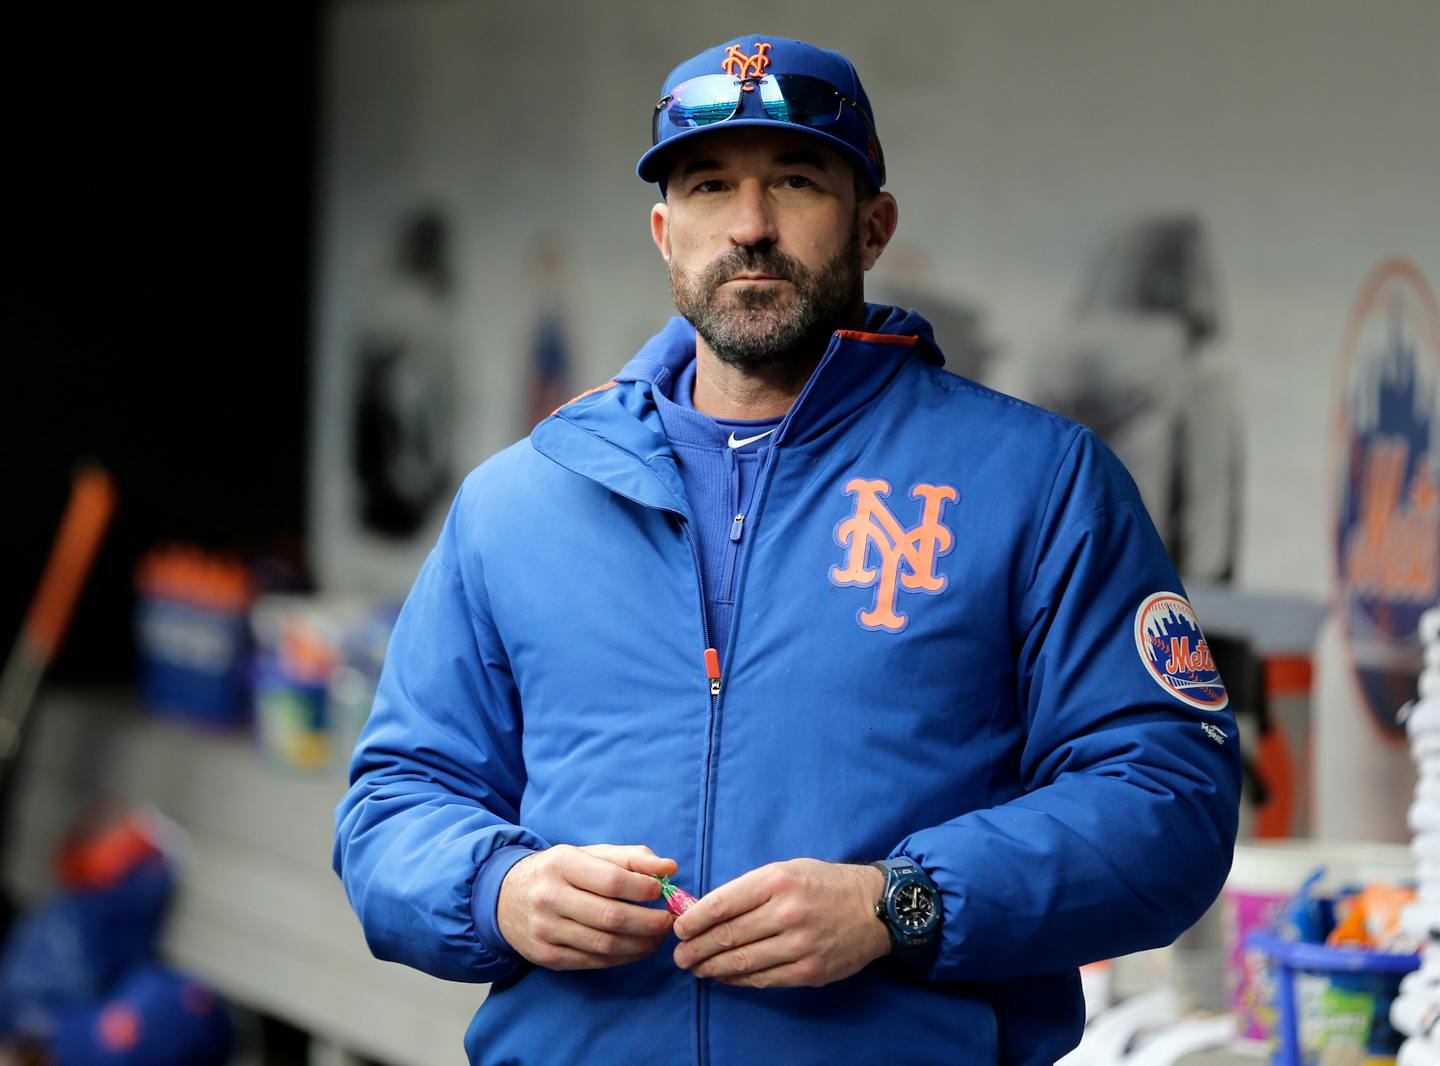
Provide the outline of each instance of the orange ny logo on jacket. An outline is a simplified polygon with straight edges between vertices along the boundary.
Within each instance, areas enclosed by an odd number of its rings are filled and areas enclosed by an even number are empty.
[[[954,547],[953,533],[941,522],[945,503],[958,501],[958,491],[951,486],[918,484],[909,492],[912,498],[922,501],[921,522],[907,531],[883,501],[891,494],[891,486],[886,480],[855,478],[846,483],[843,492],[856,497],[854,514],[837,525],[834,540],[848,551],[845,565],[830,568],[830,581],[838,587],[869,587],[877,584],[874,606],[858,611],[858,623],[865,629],[899,632],[908,625],[908,616],[897,611],[897,600],[900,590],[936,595],[946,587],[946,578],[935,573],[936,560]],[[872,545],[878,555],[879,567],[869,566]]]

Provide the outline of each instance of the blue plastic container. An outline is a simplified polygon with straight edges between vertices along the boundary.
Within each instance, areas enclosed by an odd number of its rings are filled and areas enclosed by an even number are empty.
[[[255,712],[257,743],[267,762],[274,766],[309,771],[327,766],[332,759],[327,682],[295,677],[288,673],[277,656],[263,649],[257,656],[254,666]]]
[[[246,613],[239,610],[218,610],[168,598],[141,595],[137,603],[136,626],[140,662],[139,683],[145,702],[156,712],[209,726],[231,728],[248,724],[249,708],[246,671],[250,645]]]
[[[1247,946],[1264,954],[1274,968],[1277,1016],[1274,1066],[1314,1066],[1321,1062],[1321,1046],[1334,1045],[1324,1061],[1337,1061],[1338,1045],[1354,1042],[1353,1057],[1347,1053],[1342,1060],[1370,1066],[1394,1062],[1403,1036],[1389,1022],[1389,1009],[1404,975],[1420,967],[1420,956],[1390,954],[1286,940],[1271,933],[1253,932],[1246,937]]]

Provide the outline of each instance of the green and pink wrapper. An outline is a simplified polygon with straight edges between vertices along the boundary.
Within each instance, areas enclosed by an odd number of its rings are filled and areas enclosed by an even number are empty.
[[[650,875],[660,882],[662,894],[667,909],[677,916],[682,915],[697,903],[698,899],[683,889],[671,883],[668,876]]]

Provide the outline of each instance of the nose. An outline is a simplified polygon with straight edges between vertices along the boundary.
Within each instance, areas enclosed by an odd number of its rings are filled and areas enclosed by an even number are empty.
[[[733,208],[729,229],[729,239],[733,245],[745,247],[774,243],[779,238],[771,205],[760,182],[756,180],[744,180],[740,185],[732,202]]]

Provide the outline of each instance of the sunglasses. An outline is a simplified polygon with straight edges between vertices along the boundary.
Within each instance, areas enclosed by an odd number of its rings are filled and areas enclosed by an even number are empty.
[[[652,120],[652,144],[659,144],[662,119],[681,129],[704,127],[730,119],[739,111],[743,93],[758,90],[763,111],[770,119],[821,130],[836,123],[847,106],[853,109],[866,124],[875,153],[875,167],[879,183],[883,185],[885,178],[884,157],[873,122],[860,105],[821,79],[799,74],[770,74],[758,78],[736,79],[724,73],[699,76],[680,83],[657,103]]]

